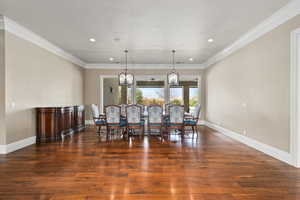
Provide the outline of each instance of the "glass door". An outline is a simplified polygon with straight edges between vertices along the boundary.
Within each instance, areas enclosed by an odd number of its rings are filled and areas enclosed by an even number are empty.
[[[165,104],[164,85],[164,81],[137,81],[136,84],[135,98],[137,104],[142,104],[146,106],[153,104],[157,104],[163,106],[164,102]]]
[[[181,86],[177,86],[179,87],[171,87],[170,90],[170,102],[171,104],[180,105],[184,105],[183,89],[183,87]]]

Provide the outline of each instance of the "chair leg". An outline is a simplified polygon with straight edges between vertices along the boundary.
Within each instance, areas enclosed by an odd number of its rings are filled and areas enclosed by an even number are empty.
[[[194,137],[195,131],[195,127],[193,126],[192,125],[193,139]]]
[[[162,127],[160,127],[159,132],[160,130],[161,139],[163,139],[163,134]]]
[[[106,130],[107,134],[106,132],[107,140],[109,138],[110,130],[109,126],[108,128],[107,126],[107,132]]]

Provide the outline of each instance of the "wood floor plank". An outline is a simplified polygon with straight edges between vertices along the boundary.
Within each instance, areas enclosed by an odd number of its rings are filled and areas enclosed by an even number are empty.
[[[188,133],[183,139],[179,135],[166,136],[163,141],[158,137],[124,137],[116,135],[108,139],[104,133],[100,138],[91,129],[60,142],[38,145],[33,145],[7,155],[0,155],[0,199],[6,200],[15,199],[39,199],[43,200],[94,199],[116,200],[120,199],[133,200],[157,200],[161,199],[168,200],[270,200],[300,200],[300,170],[272,158],[222,135],[208,128],[201,127],[197,138]]]

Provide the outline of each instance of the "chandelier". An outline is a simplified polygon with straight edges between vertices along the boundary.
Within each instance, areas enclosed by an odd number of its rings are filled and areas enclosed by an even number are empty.
[[[175,86],[179,85],[179,73],[176,72],[175,67],[175,52],[177,51],[173,50],[172,49],[173,59],[173,67],[171,72],[167,74],[167,81],[170,86]]]
[[[128,86],[133,85],[134,81],[134,75],[130,73],[128,73],[127,64],[128,64],[127,62],[127,58],[128,50],[123,51],[125,52],[125,71],[118,74],[120,75],[118,77],[119,81],[119,85],[122,86]]]

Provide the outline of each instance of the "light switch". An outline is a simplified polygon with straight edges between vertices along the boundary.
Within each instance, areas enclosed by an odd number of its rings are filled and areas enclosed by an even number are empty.
[[[11,102],[11,108],[15,109],[14,108],[16,107],[16,103],[15,102]]]

